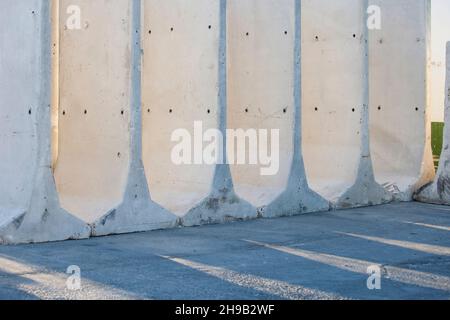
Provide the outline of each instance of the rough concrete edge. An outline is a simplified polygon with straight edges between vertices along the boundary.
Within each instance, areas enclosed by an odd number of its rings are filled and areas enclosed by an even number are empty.
[[[419,189],[414,198],[418,201],[428,203],[446,205],[450,205],[450,42],[447,42],[446,47],[446,70],[445,103],[445,119],[444,136],[442,153],[440,159],[438,171],[434,181]]]
[[[141,39],[142,27],[141,23],[142,13],[142,5],[141,0],[131,0],[132,9],[131,44],[131,93],[130,104],[131,108],[130,143],[130,164],[128,177],[123,202],[117,207],[111,210],[92,224],[91,236],[102,236],[112,234],[139,232],[175,227],[178,223],[178,218],[151,200],[150,194],[142,161],[142,126],[141,122],[142,116],[141,96],[142,90],[141,85],[141,70],[142,58]]]
[[[366,22],[366,11],[369,5],[369,0],[363,0],[361,4],[362,17],[363,43],[363,48],[362,52],[364,56],[363,63],[363,79],[364,83],[363,90],[363,104],[361,114],[361,151],[356,180],[354,184],[335,201],[333,201],[332,205],[334,209],[344,209],[384,204],[393,200],[393,195],[375,181],[373,166],[370,151],[370,134],[369,119],[370,115],[369,111],[370,91],[369,44],[369,31]]]
[[[41,41],[40,64],[42,72],[42,81],[38,84],[39,96],[36,121],[37,165],[33,180],[33,188],[28,210],[8,223],[0,226],[0,244],[14,244],[58,241],[70,239],[82,239],[90,237],[90,228],[82,221],[61,208],[51,167],[52,160],[51,147],[51,30],[51,5],[50,1],[41,0],[41,16],[40,37]]]
[[[217,164],[215,168],[212,190],[209,196],[208,196],[181,218],[181,224],[184,226],[196,226],[200,225],[221,223],[238,220],[243,220],[254,219],[258,217],[257,209],[246,201],[238,197],[235,192],[229,165],[227,164]],[[220,15],[218,64],[219,62],[218,72],[219,86],[218,99],[219,113],[218,126],[222,133],[226,133],[227,123],[227,22],[227,0],[220,0],[219,16]],[[227,160],[226,137],[224,140],[223,158]]]
[[[302,36],[302,16],[301,0],[295,0],[295,30],[293,71],[294,83],[294,107],[293,160],[286,190],[271,203],[268,205],[259,209],[262,216],[266,218],[271,218],[283,216],[289,216],[322,211],[328,211],[330,208],[330,203],[318,194],[310,189],[307,180],[302,153],[302,60],[301,56],[302,52],[301,46]]]

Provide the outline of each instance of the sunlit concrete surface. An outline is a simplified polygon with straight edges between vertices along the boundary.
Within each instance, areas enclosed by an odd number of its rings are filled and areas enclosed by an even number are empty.
[[[0,247],[0,299],[255,299],[450,299],[450,208],[418,203],[404,203],[270,220],[260,220],[194,228],[187,228],[59,243]],[[82,289],[77,291],[66,290],[67,268],[75,264],[81,268]],[[381,290],[367,290],[367,268],[378,264],[382,273]]]
[[[376,181],[381,184],[392,193],[395,199],[403,201],[411,201],[414,192],[434,179],[431,144],[431,133],[428,124],[430,110],[429,105],[429,93],[426,86],[432,87],[428,81],[427,59],[429,58],[430,2],[426,0],[418,0],[413,2],[406,0],[370,0],[371,4],[378,5],[383,13],[381,29],[372,31],[370,38],[370,123],[371,153]],[[407,6],[408,13],[404,12]]]
[[[120,204],[126,184],[129,162],[129,126],[131,109],[130,104],[130,68],[131,0],[114,2],[102,1],[94,2],[83,0],[73,2],[61,1],[60,8],[67,8],[71,4],[79,6],[84,18],[82,30],[72,30],[65,27],[67,18],[63,9],[60,15],[59,54],[59,90],[54,90],[59,96],[58,156],[55,167],[55,177],[62,207],[87,223],[92,223]]]
[[[145,0],[143,4],[143,28],[142,41],[143,51],[142,88],[143,160],[153,200],[177,215],[182,216],[209,195],[214,174],[214,166],[197,163],[186,170],[186,166],[175,164],[171,157],[174,144],[170,143],[173,132],[178,129],[187,130],[194,138],[194,121],[201,121],[204,131],[218,126],[218,60],[219,52],[220,10],[219,1],[202,0],[199,4],[204,10],[199,11],[188,2],[179,0],[165,1]],[[174,197],[175,192],[178,196]]]
[[[364,83],[363,74],[364,63],[363,32],[363,12],[362,2],[353,0],[337,1],[332,4],[325,0],[317,0],[302,1],[303,22],[302,27],[302,87],[303,152],[309,184],[313,189],[332,202],[337,202],[346,191],[351,188],[357,178],[361,151],[362,112]],[[324,159],[333,159],[326,166],[322,165]],[[346,44],[336,51],[336,43]],[[329,23],[316,23],[319,19]]]
[[[293,70],[296,14],[294,1],[285,1],[234,0],[229,2],[228,24],[228,127],[234,129],[264,129],[269,130],[267,143],[274,144],[271,140],[271,129],[279,130],[279,169],[268,175],[261,175],[261,165],[248,164],[231,166],[231,170],[236,192],[256,207],[266,206],[276,199],[286,188],[289,178],[294,149],[292,136],[295,112],[294,103],[294,81]],[[242,15],[246,15],[249,19],[242,19]]]

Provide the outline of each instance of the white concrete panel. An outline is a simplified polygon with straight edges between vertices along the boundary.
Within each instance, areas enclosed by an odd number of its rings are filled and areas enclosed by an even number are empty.
[[[87,0],[61,0],[60,5],[60,32],[59,93],[59,149],[55,175],[59,193],[63,207],[88,222],[92,222],[104,215],[122,201],[129,167],[130,123],[130,100],[131,0],[110,1],[106,0],[91,1]],[[81,14],[81,29],[70,30],[65,24],[71,14],[66,14],[67,6],[79,6]]]
[[[202,147],[208,145],[200,141],[195,145],[201,149],[192,149],[192,164],[176,165],[171,158],[172,150],[178,142],[171,142],[172,133],[178,129],[186,129],[190,134],[194,145],[194,122],[201,122],[202,129],[198,131],[201,138],[204,131],[213,128],[218,128],[219,118],[218,106],[219,76],[218,66],[219,60],[219,20],[220,8],[218,0],[197,0],[194,5],[191,1],[179,0],[158,1],[154,0],[143,0],[143,13],[144,21],[143,36],[142,111],[143,133],[143,159],[152,199],[156,202],[177,215],[183,215],[210,194],[215,166],[206,164],[200,158],[196,165],[194,155],[202,155]]]
[[[430,14],[428,0],[409,1],[405,0],[371,0],[370,4],[379,6],[381,10],[381,29],[370,31],[370,117],[371,151],[376,180],[393,193],[396,199],[409,201],[417,188],[431,180],[434,174],[431,151],[430,132],[428,127],[429,103],[427,95],[427,70],[429,48]]]
[[[37,163],[37,134],[36,130],[37,112],[40,94],[40,53],[42,40],[40,36],[41,24],[39,13],[41,1],[35,0],[18,2],[13,0],[2,1],[2,8],[0,12],[0,61],[0,148],[1,152],[0,171],[0,224],[13,217],[26,211],[30,201],[33,185],[33,177]]]
[[[0,30],[8,30],[8,32],[0,32],[0,146],[3,155],[0,167],[0,243],[15,244],[85,238],[89,236],[90,230],[87,225],[60,208],[52,175],[51,134],[51,7],[48,1],[8,1],[3,1],[0,13]]]
[[[228,129],[236,129],[251,130],[258,139],[256,147],[251,149],[249,140],[245,149],[235,145],[235,159],[229,158],[233,180],[237,194],[257,207],[266,206],[278,197],[287,187],[293,157],[294,105],[294,76],[295,0],[230,0],[229,4],[228,17]],[[245,164],[237,164],[237,152],[243,149],[247,151]],[[272,158],[274,162],[270,165],[262,163],[259,151]],[[271,154],[271,147],[279,142],[279,157],[275,154]],[[256,163],[250,163],[252,149],[257,153]],[[279,131],[279,141],[272,139],[272,130]],[[267,130],[267,138],[262,137],[259,130]],[[273,172],[262,173],[271,166]]]
[[[364,47],[363,0],[342,0],[338,1],[322,0],[302,0],[303,25],[302,40],[303,118],[303,153],[308,180],[312,189],[333,202],[338,201],[339,197],[353,185],[357,179],[358,170],[362,148],[362,126],[364,114]]]

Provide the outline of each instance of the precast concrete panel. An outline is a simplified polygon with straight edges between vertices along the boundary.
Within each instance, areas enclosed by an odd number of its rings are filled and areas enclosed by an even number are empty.
[[[130,105],[131,27],[131,0],[118,0],[114,1],[102,0],[61,0],[60,5],[59,71],[59,103],[58,154],[55,172],[58,190],[63,207],[85,221],[92,223],[118,205],[123,199],[128,171],[130,155],[130,119],[131,109]],[[81,18],[79,28],[72,20]]]
[[[331,201],[337,202],[341,195],[353,185],[357,179],[362,143],[361,137],[364,97],[364,60],[363,1],[357,0],[302,0],[303,24],[302,39],[303,131],[303,152],[308,180],[312,188]]]
[[[37,163],[37,147],[36,124],[40,99],[40,78],[41,66],[40,61],[41,39],[40,35],[41,27],[40,4],[38,0],[19,2],[9,0],[2,2],[2,9],[0,13],[0,72],[0,146],[1,150],[0,173],[0,224],[6,220],[25,211],[29,205],[33,186],[33,177]],[[10,30],[4,33],[3,30]]]
[[[415,191],[433,178],[434,173],[432,157],[429,125],[429,101],[427,96],[430,19],[430,0],[409,1],[405,0],[371,0],[369,12],[380,24],[376,20],[370,33],[370,118],[371,150],[376,180],[391,192],[397,200],[410,201]]]
[[[9,32],[0,32],[0,145],[2,157],[0,163],[0,243],[26,243],[85,238],[91,234],[87,225],[60,208],[52,173],[51,82],[51,6],[49,1],[34,0],[26,1],[4,0],[0,13],[0,30]]]
[[[314,1],[303,1],[304,8],[303,39],[303,144],[307,175],[312,188],[331,201],[334,209],[374,205],[389,202],[393,197],[375,181],[370,151],[369,108],[370,97],[369,78],[369,34],[367,26],[368,0],[356,0],[334,1],[324,0]]]
[[[228,109],[229,129],[234,130],[233,139],[229,139],[229,159],[234,183],[237,194],[260,209],[263,216],[273,216],[290,215],[321,210],[328,210],[329,206],[327,202],[311,192],[307,186],[301,153],[300,115],[301,105],[300,63],[301,45],[301,1],[287,0],[278,1],[270,0],[233,0],[229,2],[228,27]]]
[[[209,194],[214,174],[214,166],[203,163],[203,135],[206,130],[217,127],[218,117],[217,97],[218,93],[219,5],[218,0],[197,0],[194,5],[190,1],[176,0],[161,1],[153,0],[144,0],[143,55],[142,93],[143,151],[143,159],[149,185],[153,200],[177,215],[183,215]],[[172,135],[178,129],[185,130],[189,134],[191,155],[185,163],[179,165],[172,157],[172,151],[179,141],[172,141]]]
[[[238,138],[228,142],[234,142],[234,157],[229,159],[236,192],[256,207],[266,206],[281,194],[287,186],[293,155],[293,144],[292,133],[294,129],[294,72],[295,2],[291,0],[230,0],[229,4],[228,21],[228,128],[235,130],[241,129],[246,139]],[[245,160],[238,163],[239,152],[245,152]],[[271,161],[265,161],[264,157]]]

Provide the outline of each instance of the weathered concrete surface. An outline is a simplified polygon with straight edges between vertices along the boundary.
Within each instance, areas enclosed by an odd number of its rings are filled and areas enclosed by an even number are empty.
[[[374,100],[396,106],[388,118],[392,121],[414,102],[422,100],[425,109],[425,67],[415,69],[420,79],[413,83],[414,93],[405,98],[411,87],[403,85],[413,77],[405,70],[411,64],[426,65],[427,9],[425,0],[410,8],[420,19],[418,26],[403,15],[401,26],[414,25],[411,35],[421,34],[407,45],[414,54],[393,67],[378,60],[400,50],[390,39],[412,39],[396,33],[386,35],[386,46],[377,46],[370,70],[368,35],[365,26],[367,1],[303,0],[303,13],[300,1],[246,0],[200,0],[201,12],[184,1],[125,0],[115,3],[103,0],[94,3],[87,0],[52,2],[61,6],[54,11],[56,21],[53,26],[53,46],[50,42],[49,6],[33,0],[26,4],[5,3],[4,30],[15,22],[25,26],[13,37],[1,34],[2,55],[0,99],[2,99],[0,148],[7,154],[0,164],[0,228],[5,242],[32,242],[87,237],[89,224],[93,236],[166,228],[181,224],[186,226],[298,214],[329,209],[329,200],[336,209],[379,204],[392,198],[378,183],[392,172],[392,181],[404,181],[391,186],[398,199],[408,199],[410,193],[428,177],[429,147],[423,148],[429,132],[421,129],[428,116],[420,108],[397,127],[395,121],[385,130],[385,121],[378,116],[371,123],[369,111],[371,68],[383,70],[374,74],[376,92]],[[170,157],[172,152],[171,135],[174,129],[185,129],[193,135],[194,121],[202,121],[203,129],[216,128],[224,134],[227,128],[280,129],[280,171],[275,176],[261,176],[261,166],[244,165],[234,166],[198,163],[196,146],[190,165],[176,165]],[[66,26],[68,5],[80,5],[82,22],[80,30],[71,30]],[[377,145],[392,127],[405,128],[395,143]],[[386,68],[395,70],[394,93],[384,94]],[[386,157],[376,162],[376,176],[372,168],[370,135],[376,138],[373,150]],[[53,57],[53,105],[50,109],[50,53]],[[54,191],[53,168],[56,176],[58,195]],[[447,181],[445,177],[437,184],[441,190]],[[76,217],[59,208],[58,194],[64,208]],[[46,10],[45,17],[40,15],[39,5]],[[402,11],[406,3],[402,2],[395,10]],[[227,155],[226,138],[222,152]]]
[[[56,183],[63,207],[88,223],[93,223],[121,203],[126,185],[130,158],[130,126],[131,108],[130,104],[131,86],[131,0],[124,0],[113,2],[105,0],[94,1],[84,0],[64,0],[60,2],[59,80],[58,89],[59,95],[58,154],[55,170]],[[70,29],[67,25],[70,15],[65,12],[70,5],[80,6],[81,14],[81,29]]]
[[[351,0],[340,1],[318,0],[302,0],[303,9],[302,38],[303,90],[302,117],[304,122],[303,129],[303,152],[308,180],[312,188],[331,202],[335,208],[345,208],[380,204],[389,201],[390,197],[384,189],[375,182],[370,155],[369,120],[369,65],[368,30],[366,26],[367,16],[367,1]],[[327,23],[316,23],[323,20]]]
[[[329,209],[329,203],[317,194],[310,190],[307,184],[301,149],[301,1],[238,0],[229,2],[230,9],[228,22],[229,37],[228,102],[229,127],[235,129],[269,129],[268,136],[272,136],[270,130],[279,130],[279,171],[268,175],[262,175],[260,170],[268,164],[232,165],[231,170],[237,193],[259,209],[263,217],[287,216],[317,211],[325,211]],[[267,140],[269,147],[274,145],[276,141]],[[242,20],[242,14],[248,18]]]
[[[143,159],[149,185],[153,199],[162,206],[180,216],[184,215],[195,205],[209,194],[214,174],[214,166],[205,164],[177,165],[171,160],[172,150],[176,143],[171,141],[172,132],[177,129],[187,129],[193,138],[194,130],[194,121],[202,121],[204,130],[217,127],[218,109],[217,93],[218,89],[219,1],[200,0],[199,4],[203,9],[199,10],[186,1],[178,0],[161,1],[153,0],[143,0],[143,31],[142,35],[143,51],[142,94],[143,111],[142,115],[143,129]]]
[[[416,200],[432,203],[450,205],[450,42],[448,42],[446,48],[447,55],[446,72],[445,101],[445,122],[443,146],[438,171],[434,182],[424,187],[416,196]]]
[[[0,247],[0,299],[42,299],[236,299],[327,299],[331,298],[364,299],[450,299],[450,210],[446,207],[417,203],[402,203],[377,207],[348,210],[272,220],[260,220],[223,225],[160,231],[70,242],[23,246]],[[369,291],[366,286],[368,276],[366,272],[369,265],[382,265],[383,274],[381,290]],[[82,291],[70,291],[66,290],[67,267],[75,264],[81,268]]]
[[[405,0],[392,1],[388,0],[371,0],[369,3],[381,7],[382,16],[381,29],[370,31],[370,115],[371,150],[376,180],[387,189],[392,192],[396,200],[411,201],[414,192],[419,188],[433,179],[434,173],[431,146],[431,134],[429,124],[429,98],[427,94],[430,29],[430,1],[426,0],[411,1]]]
[[[51,139],[51,109],[50,105],[51,79],[51,30],[50,5],[48,1],[37,1],[18,2],[9,0],[2,3],[0,14],[0,30],[11,30],[0,34],[0,125],[2,129],[0,144],[2,159],[0,166],[0,243],[11,243],[38,242],[85,238],[89,236],[90,230],[86,224],[60,208],[52,172]]]

